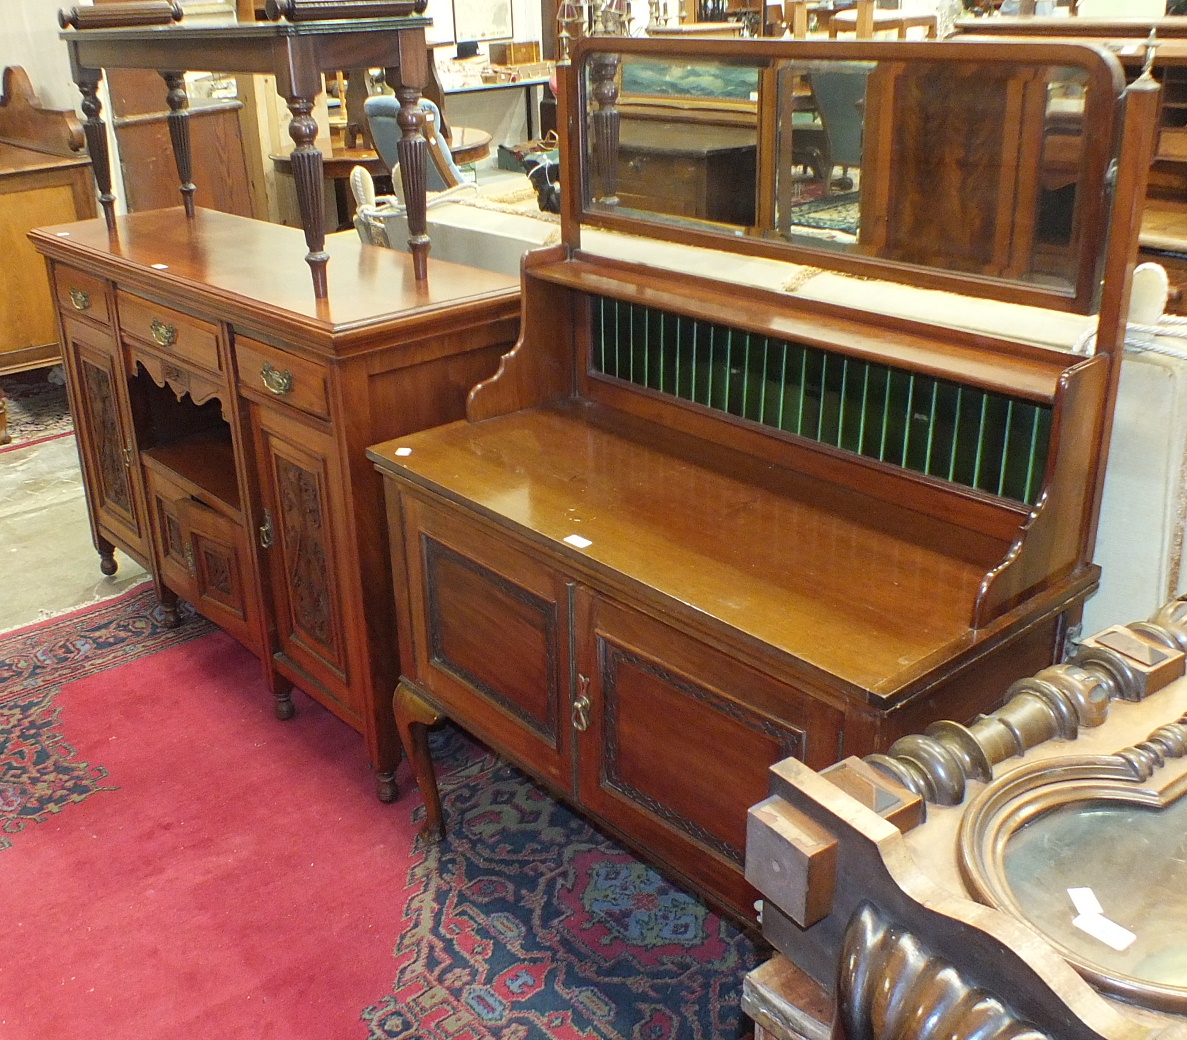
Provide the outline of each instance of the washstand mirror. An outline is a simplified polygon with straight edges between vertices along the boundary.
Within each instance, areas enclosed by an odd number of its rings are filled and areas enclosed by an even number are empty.
[[[581,163],[581,222],[587,225],[711,247],[728,235],[733,250],[874,277],[1083,313],[1093,311],[1099,278],[1096,232],[1107,213],[1109,170],[1116,146],[1113,110],[1125,80],[1115,58],[1102,50],[1072,45],[1042,48],[1016,43],[813,43],[782,41],[599,39],[581,40],[574,56],[584,124],[575,128]]]

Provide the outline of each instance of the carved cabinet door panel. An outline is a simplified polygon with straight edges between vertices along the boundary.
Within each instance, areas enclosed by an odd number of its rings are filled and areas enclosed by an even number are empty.
[[[346,529],[343,476],[332,436],[288,414],[286,410],[251,404],[263,522],[258,535],[268,564],[279,652],[323,686],[347,713],[358,716],[362,711],[357,690],[352,690],[346,602],[341,586],[338,534]]]
[[[147,469],[146,478],[158,576],[170,589],[189,602],[200,612],[250,647],[257,648],[260,641],[259,610],[254,584],[250,579],[250,562],[246,531],[242,525],[193,497],[186,490],[153,469]]]
[[[403,668],[438,699],[451,716],[557,786],[569,790],[572,786],[569,698],[570,669],[568,583],[562,575],[500,537],[444,509],[403,496],[404,553],[408,564],[408,601],[413,634],[414,661],[402,662]]]
[[[742,876],[747,809],[767,795],[769,765],[791,755],[827,764],[841,723],[840,713],[690,636],[582,587],[577,593],[577,684],[573,711],[577,734],[579,796],[581,803],[677,870],[748,915],[755,895]]]
[[[93,523],[103,535],[141,559],[148,558],[148,532],[142,509],[143,496],[138,453],[119,345],[109,332],[64,317],[63,322],[65,356],[71,373],[76,429]]]

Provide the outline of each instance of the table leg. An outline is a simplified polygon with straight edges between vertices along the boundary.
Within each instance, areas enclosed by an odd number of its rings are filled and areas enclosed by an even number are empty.
[[[192,153],[189,128],[188,97],[185,89],[184,72],[165,71],[160,73],[168,88],[167,99],[169,110],[167,121],[180,183],[179,188],[187,217],[194,217],[194,203],[193,196],[196,189],[192,181]]]
[[[527,140],[531,141],[535,139],[533,104],[534,99],[533,95],[534,87],[530,84],[525,87],[526,105],[526,124]]]
[[[397,149],[410,235],[408,242],[412,254],[415,278],[419,281],[427,279],[427,260],[430,244],[427,228],[427,208],[426,204],[428,144],[421,130],[423,115],[419,107],[421,94],[419,87],[402,86],[395,92],[402,106],[397,121],[402,133]]]
[[[101,116],[102,104],[98,97],[98,87],[102,77],[102,71],[76,67],[74,71],[75,81],[82,95],[81,109],[87,118],[84,124],[84,132],[95,181],[100,193],[99,197],[108,231],[115,231],[115,197],[112,191],[112,182],[106,128]]]
[[[291,96],[285,99],[292,116],[289,127],[289,133],[296,146],[291,156],[291,164],[306,241],[309,251],[306,258],[312,273],[315,296],[323,300],[328,294],[326,267],[330,255],[325,250],[323,175],[323,159],[321,151],[314,144],[318,129],[316,121],[312,115],[313,102],[311,98]]]

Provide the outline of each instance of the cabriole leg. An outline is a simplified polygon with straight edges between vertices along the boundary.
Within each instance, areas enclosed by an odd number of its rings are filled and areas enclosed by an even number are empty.
[[[437,842],[444,836],[444,819],[434,768],[428,744],[428,728],[443,719],[442,713],[424,700],[414,686],[402,679],[393,695],[393,711],[399,736],[412,765],[415,777],[426,803],[426,817],[421,834],[426,841]]]

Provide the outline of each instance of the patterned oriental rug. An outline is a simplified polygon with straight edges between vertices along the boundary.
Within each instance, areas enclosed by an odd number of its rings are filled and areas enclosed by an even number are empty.
[[[198,617],[165,631],[150,590],[139,590],[118,600],[0,637],[0,954],[0,1035],[7,1040],[158,1040],[184,1035],[286,1040],[684,1040],[728,1040],[748,1032],[738,1006],[742,977],[762,956],[748,937],[646,867],[455,728],[434,733],[450,835],[428,850],[414,838],[423,806],[405,765],[398,775],[403,796],[391,807],[377,802],[358,735],[307,698],[291,723],[277,723],[254,656]]]
[[[39,369],[5,376],[0,391],[7,399],[9,444],[0,447],[1,452],[52,438],[64,436],[74,430],[64,384],[48,379],[49,369]]]
[[[855,191],[816,198],[792,209],[789,215],[789,224],[793,227],[797,226],[818,229],[839,231],[852,235],[857,235],[860,213],[860,193]]]

